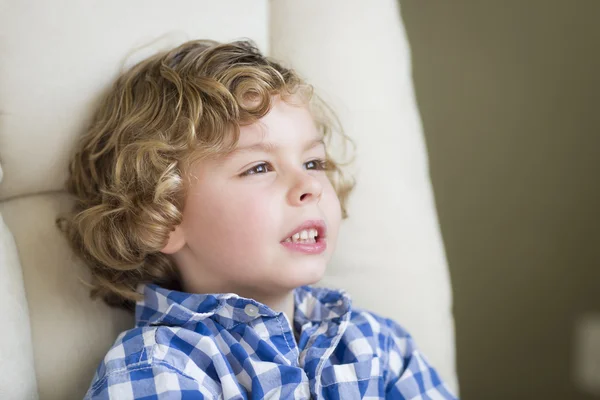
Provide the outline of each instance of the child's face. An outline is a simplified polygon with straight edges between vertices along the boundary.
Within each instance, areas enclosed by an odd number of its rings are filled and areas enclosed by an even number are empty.
[[[326,155],[322,139],[307,108],[303,106],[289,104],[275,96],[271,111],[255,124],[241,127],[239,143],[233,153],[215,160],[199,161],[190,172],[191,177],[182,223],[173,234],[164,252],[174,253],[174,257],[182,276],[184,290],[211,292],[236,292],[243,295],[254,293],[275,293],[320,280],[334,249],[341,219],[341,208],[336,194],[321,165]],[[287,238],[298,231],[300,238]],[[309,238],[302,241],[302,230]],[[317,232],[316,240],[310,237]]]

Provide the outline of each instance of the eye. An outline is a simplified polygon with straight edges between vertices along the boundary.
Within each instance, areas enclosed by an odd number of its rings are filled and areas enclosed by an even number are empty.
[[[326,160],[322,159],[315,159],[309,161],[304,164],[305,169],[310,170],[327,170],[328,168],[328,164]]]
[[[273,170],[272,166],[268,163],[260,163],[242,173],[240,176],[247,176],[251,175],[262,174],[273,171]]]

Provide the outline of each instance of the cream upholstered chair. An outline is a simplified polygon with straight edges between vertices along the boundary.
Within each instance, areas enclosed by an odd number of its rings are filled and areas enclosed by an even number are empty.
[[[131,326],[132,316],[88,298],[88,290],[79,282],[88,276],[80,261],[72,255],[54,223],[57,214],[69,208],[72,201],[62,190],[67,168],[67,158],[76,137],[85,126],[99,94],[123,68],[158,50],[194,38],[211,38],[223,41],[246,37],[254,40],[264,52],[291,64],[310,81],[337,112],[357,147],[356,173],[358,185],[350,203],[350,219],[343,224],[338,250],[322,285],[346,288],[356,304],[397,320],[410,331],[446,381],[457,390],[454,360],[454,335],[449,278],[428,175],[427,158],[412,88],[409,49],[395,0],[357,1],[230,0],[217,2],[205,0],[145,0],[85,2],[74,0],[13,2],[0,0],[0,163],[5,173],[0,188],[0,211],[7,225],[0,223],[0,310],[4,318],[0,338],[0,399],[38,398],[49,399],[81,398],[98,363],[119,332]]]

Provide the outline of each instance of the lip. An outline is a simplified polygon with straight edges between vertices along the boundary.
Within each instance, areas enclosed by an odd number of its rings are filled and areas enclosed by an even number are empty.
[[[292,231],[281,241],[281,244],[288,249],[292,251],[308,254],[319,254],[325,251],[327,246],[326,236],[327,232],[327,227],[323,220],[307,220]],[[303,243],[285,242],[286,239],[306,229],[317,229],[317,237],[315,243]]]

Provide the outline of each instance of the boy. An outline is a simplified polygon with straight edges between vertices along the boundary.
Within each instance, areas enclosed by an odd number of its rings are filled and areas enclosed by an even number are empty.
[[[72,214],[65,218],[62,225],[73,246],[93,272],[93,294],[114,305],[135,308],[136,328],[122,333],[99,366],[85,399],[265,399],[349,399],[372,398],[407,399],[455,399],[415,346],[410,336],[396,323],[369,312],[352,308],[346,292],[308,286],[319,281],[333,252],[341,219],[346,216],[345,201],[353,186],[325,149],[333,133],[330,114],[296,73],[261,55],[252,43],[244,41],[224,44],[208,41],[192,41],[141,62],[119,78],[100,107],[72,159],[68,187],[78,200]]]

